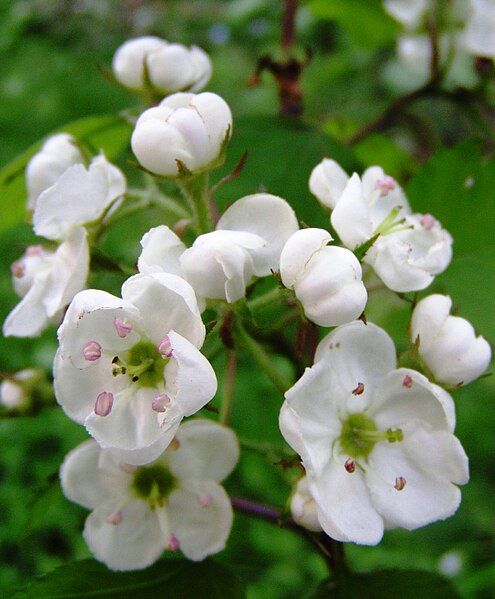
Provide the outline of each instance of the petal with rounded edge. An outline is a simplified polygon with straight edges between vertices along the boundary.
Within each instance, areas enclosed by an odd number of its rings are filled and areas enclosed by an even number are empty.
[[[138,269],[143,274],[150,274],[156,272],[163,272],[173,274],[178,276],[182,276],[182,271],[180,263],[180,257],[187,248],[177,235],[168,227],[164,225],[160,225],[151,229],[142,237],[141,242],[142,250],[138,260]]]
[[[348,175],[336,161],[331,159],[325,158],[315,167],[311,173],[309,181],[309,187],[312,194],[324,205],[331,209],[335,207],[341,196],[349,179]]]
[[[345,245],[351,250],[370,239],[373,235],[373,228],[369,212],[369,208],[364,198],[361,180],[355,172],[348,182],[337,204],[332,212],[331,219],[332,225]]]
[[[307,265],[312,256],[328,243],[333,238],[326,230],[315,228],[307,228],[296,231],[287,241],[282,250],[280,257],[280,273],[283,284],[289,288],[293,288],[296,282],[304,272]]]

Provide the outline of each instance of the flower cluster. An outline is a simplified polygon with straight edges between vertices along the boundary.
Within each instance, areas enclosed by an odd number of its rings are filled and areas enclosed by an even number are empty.
[[[350,177],[336,161],[326,158],[311,172],[308,186],[329,216],[339,242],[325,229],[302,226],[287,200],[265,192],[241,197],[218,215],[208,174],[223,161],[232,131],[232,113],[224,100],[211,92],[195,93],[210,76],[210,59],[198,48],[189,49],[154,38],[140,38],[124,44],[113,57],[114,76],[132,91],[171,94],[143,112],[135,122],[130,144],[148,183],[147,195],[159,193],[163,177],[176,184],[185,201],[187,218],[177,223],[157,223],[142,237],[136,270],[123,282],[120,298],[100,289],[86,289],[90,250],[98,250],[98,235],[121,215],[130,199],[123,173],[102,155],[88,157],[86,149],[67,133],[51,137],[27,165],[26,180],[35,233],[52,244],[31,246],[12,267],[15,289],[23,298],[4,323],[6,335],[35,336],[51,323],[60,324],[53,372],[56,400],[70,419],[84,426],[92,438],[69,453],[60,472],[65,496],[90,510],[83,535],[94,556],[116,570],[142,569],[157,560],[164,550],[181,551],[189,559],[200,560],[224,548],[233,520],[232,504],[220,483],[233,471],[240,453],[237,438],[228,425],[228,405],[219,421],[195,417],[216,395],[217,377],[202,349],[207,332],[205,322],[214,312],[213,330],[231,351],[250,350],[262,368],[273,368],[255,337],[260,329],[251,307],[265,302],[259,287],[268,290],[269,302],[296,315],[298,332],[327,327],[304,374],[286,391],[279,422],[282,436],[300,457],[305,474],[297,481],[289,504],[295,523],[314,532],[323,531],[336,540],[376,545],[387,528],[413,529],[453,514],[460,503],[460,486],[468,481],[468,460],[455,433],[455,405],[449,392],[481,376],[491,360],[490,346],[465,319],[450,315],[451,298],[434,293],[416,303],[410,323],[411,348],[398,357],[390,335],[365,317],[372,272],[394,293],[423,291],[450,265],[453,239],[432,214],[414,214],[400,185],[377,165]],[[26,399],[26,382],[33,373],[26,369],[2,384],[1,401],[8,408],[20,407]]]

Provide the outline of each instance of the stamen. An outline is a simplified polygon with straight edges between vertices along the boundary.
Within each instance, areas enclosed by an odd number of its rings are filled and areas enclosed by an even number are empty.
[[[117,510],[117,511],[109,515],[106,519],[107,523],[111,524],[116,526],[117,525],[121,523],[122,519],[122,512],[121,510]]]
[[[355,462],[352,458],[348,458],[344,464],[344,467],[348,473],[354,473],[356,468],[356,466]]]
[[[427,230],[431,230],[434,226],[436,224],[436,220],[431,214],[427,213],[422,216],[420,220],[420,224]]]
[[[112,409],[114,398],[113,393],[104,391],[99,393],[96,399],[94,410],[95,414],[99,415],[104,417],[109,415]]]
[[[172,355],[172,347],[170,339],[168,336],[165,336],[158,346],[158,350],[161,355],[167,358],[171,357]]]
[[[403,490],[406,485],[406,480],[404,477],[400,476],[396,478],[394,488],[398,491],[399,491]]]
[[[376,182],[376,189],[380,191],[380,196],[383,197],[387,195],[389,191],[392,191],[396,186],[396,182],[391,176],[386,176],[382,179],[378,179]]]
[[[125,338],[132,330],[132,326],[130,323],[124,322],[120,316],[116,316],[114,320],[114,324],[118,335],[121,338]]]
[[[403,384],[402,382],[403,387],[407,388],[411,388],[413,384],[413,379],[408,375],[406,375],[403,380]]]
[[[210,493],[205,492],[198,494],[198,503],[201,507],[205,508],[209,506],[212,502],[212,497]]]
[[[13,276],[17,278],[21,278],[24,276],[26,268],[25,264],[20,261],[16,261],[11,264],[11,265],[10,269]]]
[[[119,465],[120,469],[127,473],[131,474],[135,472],[138,468],[137,466],[123,462],[122,461]]]
[[[156,412],[161,413],[165,412],[167,407],[170,403],[170,399],[167,394],[162,394],[153,398],[152,403],[152,409]]]
[[[87,361],[94,361],[98,360],[101,356],[101,345],[96,341],[93,340],[86,343],[83,349],[83,353],[84,357]]]
[[[167,549],[168,549],[173,552],[177,552],[180,548],[180,544],[178,539],[177,538],[174,534],[170,534],[168,540],[167,545]]]
[[[361,395],[364,391],[365,388],[363,383],[359,381],[356,387],[352,392],[352,394],[357,395]]]
[[[43,246],[41,245],[31,245],[26,248],[25,254],[30,257],[34,256],[39,255],[43,252]]]

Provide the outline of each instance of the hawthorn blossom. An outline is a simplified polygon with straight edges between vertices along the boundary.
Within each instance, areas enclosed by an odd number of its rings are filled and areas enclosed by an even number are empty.
[[[458,485],[468,482],[468,460],[460,443],[454,435],[455,411],[452,398],[445,390],[431,383],[422,375],[414,370],[396,367],[395,347],[388,334],[377,326],[356,321],[340,327],[325,337],[318,346],[313,367],[307,369],[301,378],[286,394],[280,417],[280,428],[288,444],[300,454],[306,471],[308,489],[316,504],[318,520],[324,531],[336,540],[375,545],[381,540],[384,530],[399,527],[411,530],[452,515],[459,506],[461,496]]]
[[[172,440],[183,417],[192,415],[212,399],[216,391],[216,378],[210,363],[199,351],[205,337],[205,328],[201,320],[193,290],[188,283],[175,275],[158,273],[151,275],[136,275],[127,280],[122,287],[122,299],[100,290],[85,290],[78,294],[71,303],[58,333],[60,345],[54,364],[54,386],[57,400],[69,417],[82,424],[103,448],[119,450],[123,460],[135,464],[143,464],[156,458]]]
[[[210,420],[199,419],[190,421],[180,426],[172,444],[152,463],[137,467],[121,461],[117,452],[101,449],[94,440],[85,441],[66,456],[60,474],[64,494],[71,500],[92,511],[86,520],[83,536],[94,556],[113,570],[135,570],[144,568],[156,561],[165,550],[180,551],[189,559],[199,561],[223,549],[231,529],[233,514],[230,501],[220,482],[230,474],[238,460],[239,454],[238,442],[232,431]]]
[[[167,97],[157,106],[151,108],[142,113],[137,122],[131,140],[132,150],[143,167],[155,174],[175,179],[186,169],[194,174],[213,168],[222,160],[224,148],[232,133],[232,116],[229,106],[221,97],[212,93],[207,92],[196,95],[191,93],[177,93]]]
[[[14,289],[22,299],[10,313],[3,324],[3,332],[4,336],[29,337],[36,337],[51,324],[59,324],[63,311],[75,295],[85,287],[89,268],[89,252],[86,231],[82,228],[78,228],[55,250],[45,249],[42,245],[29,246],[21,258],[11,265]]]
[[[283,285],[294,291],[296,297],[301,304],[308,319],[321,326],[333,326],[340,325],[358,318],[364,310],[367,299],[367,291],[361,279],[362,271],[358,260],[349,249],[326,245],[333,239],[328,232],[322,229],[306,228],[295,232],[285,244],[280,257],[280,273]]]
[[[168,272],[182,276],[191,284],[199,298],[222,299],[232,303],[244,297],[246,288],[253,278],[266,276],[279,269],[280,254],[285,243],[298,228],[297,219],[290,205],[284,199],[268,194],[254,194],[238,200],[227,209],[218,222],[215,231],[199,236],[189,249],[168,227],[162,226],[151,229],[143,238],[141,242],[143,249],[138,261],[139,272]]]
[[[54,184],[41,193],[36,203],[33,216],[33,221],[35,233],[48,239],[61,240],[70,235],[75,228],[95,223],[126,191],[126,180],[124,174],[115,166],[110,163],[102,154],[92,159],[88,169],[82,164],[76,164],[66,169],[57,179]]]
[[[446,269],[452,259],[452,239],[449,233],[441,227],[440,223],[430,214],[412,214],[405,195],[394,179],[386,175],[380,167],[371,167],[365,171],[361,180],[356,173],[349,180],[331,215],[331,222],[342,241],[351,250],[376,238],[364,257],[364,261],[372,266],[376,273],[390,289],[400,292],[420,290],[428,286],[436,276]]]
[[[117,49],[112,62],[112,68],[115,78],[124,86],[132,90],[140,92],[146,91],[150,87],[154,90],[165,95],[177,92],[186,91],[195,92],[204,87],[211,77],[212,67],[210,59],[204,51],[196,46],[187,47],[181,44],[171,43],[159,38],[151,36],[144,36],[127,41]]]
[[[26,183],[28,194],[28,201],[27,206],[29,210],[34,210],[38,198],[41,193],[53,185],[62,174],[71,166],[85,162],[84,158],[77,145],[77,141],[70,135],[65,133],[61,133],[52,136],[45,141],[39,152],[34,155],[30,160],[26,168]]]
[[[422,299],[415,307],[411,321],[411,339],[416,344],[420,356],[437,381],[444,384],[458,386],[469,383],[479,377],[487,368],[491,359],[491,349],[489,343],[482,337],[477,335],[472,325],[465,319],[450,315],[452,303],[451,297],[435,294]]]

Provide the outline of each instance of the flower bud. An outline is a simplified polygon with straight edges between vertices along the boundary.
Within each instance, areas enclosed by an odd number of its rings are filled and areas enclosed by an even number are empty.
[[[224,100],[216,94],[207,92],[197,95],[190,93],[178,93],[166,98],[157,106],[146,110],[138,119],[131,141],[133,151],[141,165],[146,169],[158,175],[173,178],[180,176],[182,168],[197,173],[212,168],[221,162],[225,143],[230,139],[232,124],[232,115],[230,109]]]
[[[145,36],[129,40],[119,47],[114,56],[112,64],[113,73],[118,82],[129,89],[139,92],[146,91],[150,86],[155,91],[164,95],[182,91],[198,91],[209,81],[212,69],[210,59],[204,51],[194,45],[189,48],[180,44],[171,44],[159,38],[150,36]]]
[[[26,184],[28,192],[28,209],[33,210],[40,194],[53,185],[66,169],[76,164],[83,163],[83,156],[77,146],[75,140],[72,136],[65,133],[61,133],[51,137],[44,143],[39,152],[32,157],[27,166],[26,171]]]
[[[478,378],[488,367],[491,357],[491,350],[487,341],[482,336],[477,336],[473,327],[468,321],[462,318],[449,315],[452,303],[451,297],[435,294],[427,297],[420,301],[414,309],[411,322],[411,338],[414,343],[419,335],[419,345],[418,349],[420,356],[437,381],[449,385],[457,385],[466,384]]]
[[[52,389],[51,385],[47,380],[45,373],[41,369],[33,368],[27,368],[10,375],[0,383],[0,403],[7,411],[14,411],[20,414],[33,413],[37,412],[45,403],[52,401]]]
[[[322,530],[321,526],[318,520],[317,507],[309,491],[306,475],[298,481],[295,493],[292,497],[290,507],[292,516],[295,522],[308,530],[318,532]]]
[[[294,291],[297,298],[301,303],[307,318],[320,326],[337,326],[351,321],[359,317],[366,305],[367,293],[361,279],[362,271],[359,262],[351,251],[344,248],[326,245],[332,239],[329,233],[322,229],[308,228],[297,231],[291,236],[283,248],[280,259],[280,272],[283,284]]]

